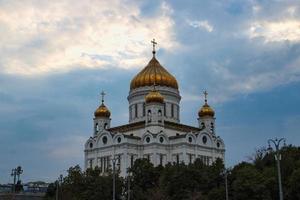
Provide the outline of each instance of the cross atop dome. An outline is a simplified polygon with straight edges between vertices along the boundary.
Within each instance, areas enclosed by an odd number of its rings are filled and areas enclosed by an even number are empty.
[[[103,91],[100,93],[102,97],[101,100],[101,102],[104,103],[104,96],[107,94]]]
[[[205,103],[207,103],[207,99],[208,93],[206,90],[203,92],[205,99]]]
[[[159,44],[155,41],[154,37],[153,40],[151,42],[153,46],[153,51],[152,52],[154,57],[156,52],[155,49],[155,45]]]

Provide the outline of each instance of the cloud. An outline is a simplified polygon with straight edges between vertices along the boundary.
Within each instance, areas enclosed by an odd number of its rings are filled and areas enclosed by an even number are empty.
[[[207,20],[200,21],[194,20],[195,21],[187,20],[188,25],[193,27],[194,28],[198,28],[206,30],[207,32],[211,32],[215,29],[214,28]]]
[[[80,160],[83,158],[83,152],[84,148],[83,146],[88,138],[78,135],[69,135],[69,136],[61,138],[60,140],[54,139],[53,138],[48,140],[49,141],[44,142],[40,148],[43,149],[45,148],[45,150],[51,158],[55,159],[56,160],[75,159]]]
[[[283,41],[298,42],[300,41],[300,20],[296,20],[288,19],[290,20],[274,21],[256,21],[252,23],[249,29],[249,36],[251,39],[256,38],[263,38],[263,39],[266,43],[271,42],[279,42]]]
[[[175,24],[170,16],[172,9],[167,3],[163,2],[159,8],[159,15],[148,17],[143,16],[137,3],[129,2],[125,3],[119,0],[103,1],[76,1],[68,0],[40,1],[30,0],[21,2],[16,0],[12,1],[2,2],[0,6],[0,41],[1,45],[0,50],[1,54],[0,61],[0,72],[12,74],[33,75],[44,74],[56,72],[65,72],[77,68],[101,68],[106,67],[130,68],[144,65],[150,52],[150,41],[154,36],[159,41],[165,41],[158,46],[171,52],[179,45],[176,41],[173,29]]]

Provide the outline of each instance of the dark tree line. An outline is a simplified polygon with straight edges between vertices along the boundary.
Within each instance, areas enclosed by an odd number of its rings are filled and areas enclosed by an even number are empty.
[[[169,164],[155,167],[146,159],[137,159],[130,171],[130,198],[136,200],[225,200],[225,183],[224,165],[222,160],[217,160],[212,165],[208,166],[197,159],[193,164],[186,165],[182,163],[178,164]],[[277,171],[273,153],[262,149],[255,153],[251,162],[242,162],[227,171],[229,196],[230,200],[278,200],[278,192]],[[59,192],[63,194],[59,199],[70,200],[92,200],[97,199],[108,200],[112,200],[112,172],[101,176],[98,168],[82,171],[79,166],[69,168],[67,177],[63,179]],[[283,188],[285,199],[296,200],[300,200],[300,148],[289,146],[281,149],[282,161],[281,159],[282,171]],[[128,179],[124,179],[118,175],[116,177],[116,199],[127,199]],[[56,184],[54,183],[49,185],[46,199],[54,199],[56,192]]]

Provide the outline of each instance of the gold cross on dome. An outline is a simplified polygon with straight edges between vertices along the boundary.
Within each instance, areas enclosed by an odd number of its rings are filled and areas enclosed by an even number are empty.
[[[207,100],[208,92],[205,90],[203,93],[205,97],[205,103],[207,103]]]
[[[103,91],[101,92],[102,100],[102,104],[104,101],[104,96],[107,94]]]
[[[155,52],[155,45],[157,45],[157,43],[153,37],[153,40],[151,42],[153,45],[153,49],[152,53],[155,54],[156,50]]]

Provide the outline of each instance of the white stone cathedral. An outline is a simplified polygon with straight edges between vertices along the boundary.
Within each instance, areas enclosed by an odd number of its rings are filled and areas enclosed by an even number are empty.
[[[94,133],[85,144],[85,168],[98,166],[103,173],[111,169],[114,162],[122,177],[127,175],[127,169],[131,167],[136,159],[141,158],[148,158],[155,166],[170,163],[178,163],[183,162],[187,164],[191,163],[197,158],[201,159],[205,164],[209,165],[218,158],[224,159],[225,151],[225,146],[223,141],[215,132],[215,115],[214,111],[207,103],[207,94],[205,91],[205,101],[198,113],[198,125],[194,127],[180,123],[180,102],[181,98],[177,81],[158,61],[155,56],[155,50],[153,47],[153,56],[147,66],[132,79],[128,96],[129,108],[129,123],[121,126],[111,127],[111,113],[104,104],[104,92],[102,95],[102,103],[97,109],[94,114]]]

